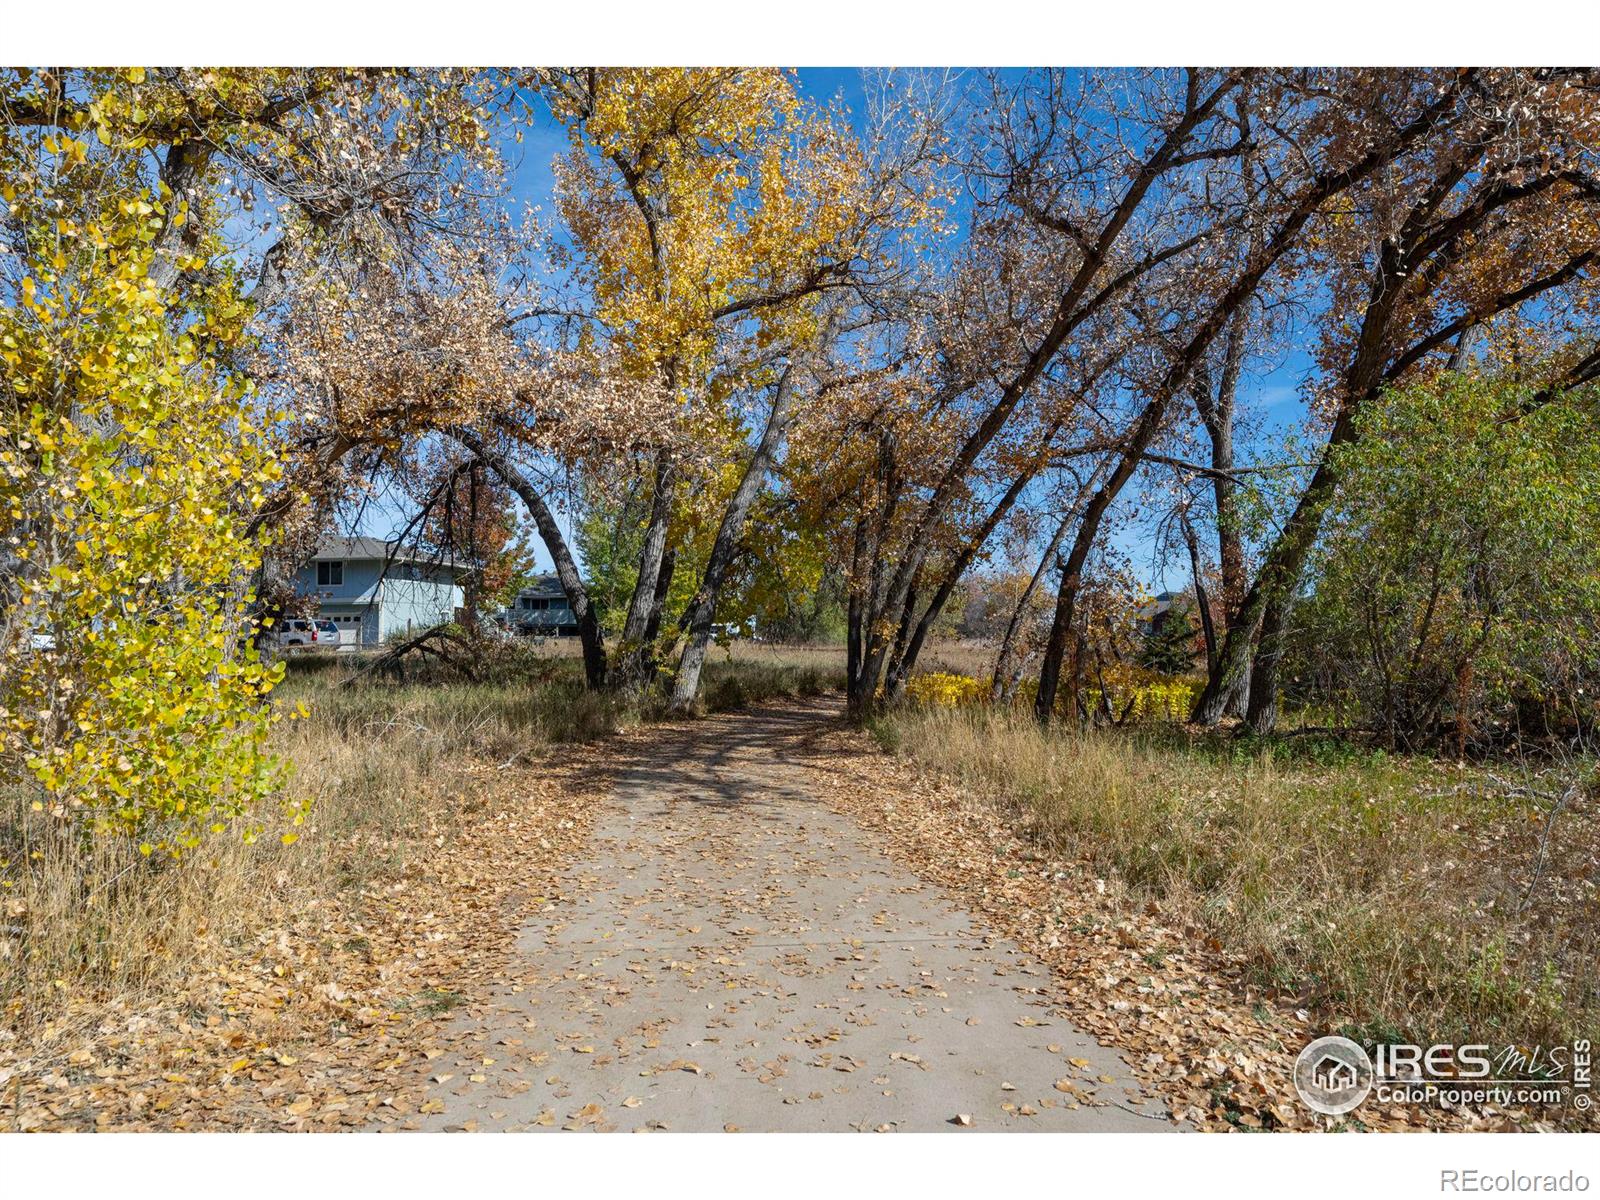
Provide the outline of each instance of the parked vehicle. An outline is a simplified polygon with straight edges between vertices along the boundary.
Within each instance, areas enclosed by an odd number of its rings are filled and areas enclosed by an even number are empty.
[[[338,648],[340,641],[340,633],[337,625],[330,619],[289,618],[281,621],[276,629],[270,633],[267,640],[269,644],[282,651],[322,649],[333,650]]]

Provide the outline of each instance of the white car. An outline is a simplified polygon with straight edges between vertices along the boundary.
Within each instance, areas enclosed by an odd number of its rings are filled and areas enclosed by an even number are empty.
[[[288,618],[282,620],[269,635],[270,644],[283,651],[299,650],[303,651],[316,649],[336,650],[340,643],[340,631],[335,623],[328,619]]]

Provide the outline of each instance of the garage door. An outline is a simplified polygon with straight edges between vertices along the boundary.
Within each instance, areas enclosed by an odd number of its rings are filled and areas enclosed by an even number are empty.
[[[339,646],[358,646],[360,642],[360,627],[361,619],[359,615],[336,615],[329,618],[338,626],[340,635]]]

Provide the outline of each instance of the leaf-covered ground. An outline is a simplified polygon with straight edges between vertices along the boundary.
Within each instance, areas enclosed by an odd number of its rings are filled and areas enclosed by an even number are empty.
[[[214,947],[198,960],[213,965],[177,980],[160,1002],[70,1000],[53,1023],[27,1042],[0,1044],[0,1128],[19,1130],[344,1129],[414,1123],[432,1061],[444,1053],[442,1034],[459,1006],[494,990],[507,967],[521,896],[546,888],[564,862],[583,845],[603,780],[592,768],[547,762],[536,771],[473,770],[477,784],[461,809],[419,803],[422,822],[396,850],[401,862],[371,886],[306,901],[287,887],[275,919],[240,944]]]
[[[891,856],[955,893],[983,920],[1052,967],[1055,1000],[1082,1028],[1124,1053],[1136,1077],[1167,1104],[1174,1117],[1202,1130],[1452,1129],[1481,1131],[1551,1129],[1551,1115],[1518,1110],[1468,1111],[1379,1104],[1371,1098],[1347,1118],[1320,1117],[1301,1105],[1289,1077],[1295,1058],[1306,1043],[1328,1032],[1320,1016],[1250,982],[1246,965],[1201,929],[1175,919],[1154,901],[1139,898],[1080,862],[1049,857],[1019,831],[1023,818],[1006,797],[980,795],[905,760],[874,754],[867,735],[835,727],[819,735],[821,788],[829,801],[883,839]]]
[[[813,760],[815,735],[836,719],[837,699],[759,708],[627,735],[610,746],[618,786],[598,817],[591,844],[564,876],[557,896],[530,903],[512,978],[489,1002],[466,1009],[454,1027],[451,1053],[437,1063],[425,1127],[435,1129],[709,1131],[1151,1130],[1172,1128],[1114,1051],[1098,1045],[1048,1004],[1050,973],[1037,959],[986,927],[942,889],[884,857],[874,836],[818,798],[826,772]]]

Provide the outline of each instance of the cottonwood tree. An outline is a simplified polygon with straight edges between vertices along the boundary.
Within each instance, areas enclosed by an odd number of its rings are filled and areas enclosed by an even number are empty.
[[[300,492],[281,469],[302,414],[276,406],[260,348],[295,281],[351,259],[393,256],[419,231],[449,219],[457,163],[474,157],[484,138],[470,86],[447,72],[138,68],[0,71],[0,187],[6,199],[0,293],[7,298],[3,422],[8,449],[8,552],[3,566],[9,714],[34,713],[37,729],[10,729],[28,747],[26,766],[69,814],[145,838],[150,850],[189,847],[206,827],[243,818],[275,785],[261,739],[271,711],[259,703],[274,680],[251,649],[251,582],[270,519]],[[56,644],[39,655],[26,653],[42,637]]]
[[[1059,568],[1059,549],[1080,518],[1084,504],[1099,487],[1101,477],[1110,465],[1110,458],[1102,453],[1091,457],[1087,472],[1069,458],[1059,467],[1060,484],[1046,513],[1053,528],[1037,556],[1035,568],[1019,583],[996,655],[991,682],[991,700],[1002,703],[1012,702],[1030,659],[1042,649],[1043,640],[1035,626],[1042,620],[1046,632],[1049,626],[1049,613],[1040,610],[1040,586],[1050,572]]]
[[[8,125],[0,142],[0,194],[6,206],[0,267],[0,687],[0,760],[9,778],[30,789],[42,836],[59,831],[66,846],[85,832],[127,835],[147,854],[181,852],[236,821],[253,837],[280,776],[264,742],[274,716],[259,702],[278,679],[240,639],[245,601],[230,588],[237,569],[258,554],[239,517],[278,478],[274,446],[258,417],[248,383],[231,365],[249,310],[227,275],[189,287],[180,319],[158,266],[175,199],[146,175],[141,160],[89,126]],[[101,101],[139,88],[139,72],[97,76]],[[213,234],[190,243],[192,257],[217,251]]]
[[[983,508],[971,532],[987,538],[997,504],[983,504],[972,486],[992,451],[1023,466],[1000,485],[1001,502],[1037,460],[1058,423],[1032,401],[1062,361],[1135,291],[1189,263],[1198,278],[1202,251],[1218,222],[1195,202],[1204,164],[1238,154],[1236,133],[1219,118],[1248,72],[1195,70],[1125,74],[1034,73],[1022,81],[990,80],[984,113],[976,120],[967,175],[980,190],[979,228],[992,234],[975,239],[963,292],[981,303],[945,306],[943,321],[915,318],[915,330],[892,353],[896,373],[922,376],[902,382],[931,429],[945,432],[945,443],[932,451],[915,429],[910,446],[900,444],[900,432],[857,420],[859,457],[875,456],[877,464],[866,479],[878,498],[861,507],[850,556],[859,565],[853,598],[849,696],[853,715],[871,711],[891,657],[902,680],[916,632],[930,611],[918,598],[949,595],[950,569],[968,557],[977,538],[949,537],[963,506]],[[952,546],[944,571],[937,569],[942,542]],[[1041,436],[1030,447],[1024,426]]]
[[[1387,176],[1400,161],[1452,126],[1476,75],[1471,72],[1288,72],[1254,75],[1254,103],[1275,116],[1260,126],[1274,134],[1270,142],[1260,135],[1248,148],[1256,182],[1253,204],[1266,210],[1253,216],[1249,251],[1236,269],[1211,270],[1190,280],[1191,302],[1176,329],[1160,343],[1168,363],[1148,387],[1149,399],[1126,433],[1116,466],[1088,505],[1065,563],[1050,642],[1042,665],[1036,713],[1042,722],[1051,719],[1072,630],[1077,590],[1106,513],[1142,465],[1169,416],[1175,400],[1190,383],[1199,364],[1242,306],[1250,302],[1271,274],[1301,265],[1323,218],[1336,222],[1346,195]],[[1215,697],[1218,713],[1235,685],[1231,681]],[[1242,603],[1240,622],[1252,619]]]
[[[249,518],[249,533],[274,537],[285,556],[306,542],[336,497],[369,469],[392,430],[359,420],[342,421],[323,398],[297,393],[281,355],[293,355],[308,292],[361,291],[360,277],[373,264],[406,262],[427,242],[474,234],[483,196],[501,167],[485,122],[506,94],[501,77],[481,72],[392,70],[163,68],[102,71],[81,69],[7,72],[1,114],[13,143],[62,131],[88,134],[103,153],[123,159],[146,180],[158,199],[151,276],[177,323],[185,322],[195,294],[223,284],[234,289],[247,310],[247,336],[231,346],[232,365],[252,381],[270,409],[286,476]]]
[[[1330,434],[1300,499],[1265,553],[1193,716],[1206,725],[1220,720],[1229,693],[1250,673],[1249,725],[1268,731],[1276,721],[1278,659],[1289,613],[1341,470],[1338,449],[1362,438],[1360,415],[1386,389],[1445,367],[1462,336],[1502,314],[1547,314],[1560,321],[1566,295],[1582,288],[1600,251],[1600,182],[1597,178],[1600,120],[1595,70],[1500,70],[1373,72],[1355,79],[1372,97],[1360,103],[1360,89],[1341,88],[1340,102],[1329,114],[1339,138],[1372,141],[1394,127],[1393,98],[1413,96],[1429,115],[1424,131],[1345,191],[1340,208],[1318,223],[1320,277],[1330,299],[1319,356],[1324,375],[1318,402]],[[1554,394],[1594,376],[1600,360],[1588,353],[1562,368],[1546,385]]]
[[[639,464],[649,501],[640,534],[633,590],[621,627],[615,681],[636,685],[652,677],[657,657],[654,641],[680,557],[671,535],[685,504],[719,508],[700,579],[679,626],[687,641],[680,676],[692,696],[719,592],[746,517],[797,404],[798,362],[822,336],[821,304],[829,293],[867,280],[883,262],[882,243],[919,216],[910,168],[874,160],[838,112],[802,100],[789,73],[773,70],[582,70],[541,72],[534,81],[553,113],[571,129],[572,152],[558,163],[558,198],[576,291],[582,300],[580,343],[605,346],[628,377],[671,396],[680,405],[678,436],[646,449]],[[730,401],[760,396],[757,443],[734,472],[724,470],[737,420]]]
[[[512,286],[528,242],[526,233],[485,220],[473,240],[445,237],[417,256],[368,267],[355,286],[305,289],[287,320],[278,380],[300,397],[304,412],[322,412],[362,458],[331,475],[329,501],[384,475],[414,475],[418,454],[450,452],[441,440],[482,461],[522,503],[549,553],[577,618],[590,685],[605,683],[608,661],[604,636],[553,503],[553,476],[581,467],[595,472],[644,448],[654,451],[679,434],[677,403],[657,386],[625,370],[604,349],[551,350],[529,335],[525,313],[538,298],[530,289]]]

